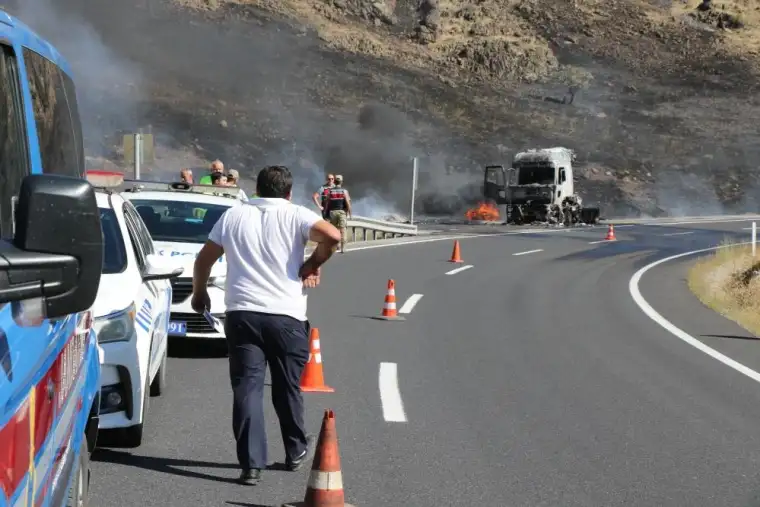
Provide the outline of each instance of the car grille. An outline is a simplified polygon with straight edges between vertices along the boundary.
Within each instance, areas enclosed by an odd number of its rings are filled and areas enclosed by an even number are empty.
[[[190,333],[217,334],[217,333],[206,320],[202,314],[192,313],[171,313],[171,321],[178,321],[186,323],[186,332]],[[224,324],[224,315],[213,315],[223,324]]]
[[[172,298],[172,304],[176,304],[184,302],[192,293],[192,279],[188,278],[175,278],[171,280],[171,284],[173,293]]]

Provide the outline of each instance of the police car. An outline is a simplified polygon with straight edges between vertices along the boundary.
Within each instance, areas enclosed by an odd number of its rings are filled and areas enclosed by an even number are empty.
[[[122,443],[129,448],[141,445],[148,409],[149,395],[160,396],[166,387],[168,330],[172,288],[168,279],[181,275],[182,270],[157,254],[152,240],[142,220],[132,204],[113,192],[106,191],[96,193],[104,242],[104,252],[101,282],[93,309],[98,343],[102,350],[101,365],[100,429],[120,429]]]
[[[204,316],[193,311],[190,303],[192,291],[192,275],[195,258],[206,241],[213,226],[225,211],[231,207],[241,205],[246,199],[238,187],[222,187],[181,183],[163,183],[126,180],[124,184],[122,196],[133,204],[142,218],[155,243],[158,254],[174,261],[185,269],[183,276],[172,280],[173,291],[169,335],[192,338],[224,338],[224,333],[217,330]],[[211,314],[223,323],[225,309],[224,294],[227,267],[224,255],[213,268],[210,276],[208,293],[211,300]]]

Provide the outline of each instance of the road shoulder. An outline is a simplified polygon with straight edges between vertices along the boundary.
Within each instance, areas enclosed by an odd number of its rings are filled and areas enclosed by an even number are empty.
[[[645,300],[663,317],[682,330],[709,347],[755,371],[760,371],[760,339],[739,325],[704,305],[690,290],[687,284],[688,271],[699,255],[691,255],[660,264],[645,273],[641,279],[639,289]]]

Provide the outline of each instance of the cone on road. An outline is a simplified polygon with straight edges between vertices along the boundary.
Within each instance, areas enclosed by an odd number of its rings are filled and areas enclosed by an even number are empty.
[[[460,245],[458,240],[455,240],[451,258],[448,262],[456,263],[460,263],[464,262],[462,258],[461,257],[460,249]]]
[[[334,388],[325,385],[320,345],[319,328],[312,328],[310,334],[310,350],[309,359],[305,366],[301,379],[300,386],[302,392],[335,392]]]
[[[610,241],[612,241],[616,240],[615,234],[614,231],[614,227],[612,223],[608,227],[607,236],[606,234],[605,240]]]
[[[291,504],[284,504],[283,507],[355,507],[346,503],[344,493],[338,442],[334,413],[331,409],[326,409],[320,432],[303,502]]]
[[[396,306],[395,285],[395,281],[389,278],[387,287],[387,291],[381,316],[373,317],[373,318],[381,320],[405,320],[405,318],[399,315]]]

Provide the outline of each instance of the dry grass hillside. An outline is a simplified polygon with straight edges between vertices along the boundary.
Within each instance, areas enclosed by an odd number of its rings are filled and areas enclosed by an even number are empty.
[[[600,204],[607,214],[665,214],[757,210],[760,102],[757,94],[760,59],[760,2],[747,0],[701,2],[694,0],[369,0],[128,0],[93,4],[84,0],[62,0],[55,2],[93,26],[103,44],[118,57],[138,67],[141,83],[115,87],[107,78],[88,82],[84,109],[95,133],[152,125],[170,160],[208,160],[220,156],[242,170],[272,161],[287,161],[313,186],[323,169],[345,173],[355,194],[406,205],[411,155],[421,156],[421,213],[459,213],[478,197],[482,164],[507,161],[517,149],[564,144],[579,154],[579,187],[586,200]],[[89,148],[110,157],[106,144],[91,134]],[[84,73],[95,73],[91,58],[74,63]],[[70,30],[59,36],[64,47]]]

